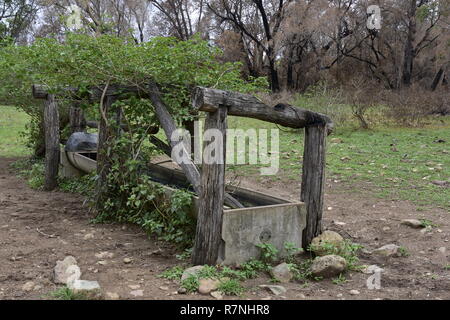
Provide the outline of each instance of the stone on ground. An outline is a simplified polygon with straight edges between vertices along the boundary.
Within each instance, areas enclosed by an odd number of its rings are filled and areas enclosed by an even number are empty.
[[[315,258],[312,264],[311,269],[312,274],[317,277],[321,277],[328,278],[336,276],[346,270],[347,264],[346,260],[343,257],[335,255],[329,255]]]
[[[214,291],[210,293],[211,296],[218,300],[222,300],[223,299],[223,295],[218,291]]]
[[[68,284],[68,282],[80,279],[81,275],[81,271],[77,265],[77,262],[75,258],[71,256],[67,256],[64,260],[58,260],[54,269],[53,275],[53,279],[56,284]]]
[[[283,263],[278,265],[271,270],[271,274],[273,278],[282,283],[288,283],[293,277],[293,273],[289,270],[289,266],[287,263]]]
[[[120,295],[114,292],[106,292],[106,298],[110,300],[118,300],[120,299]]]
[[[192,275],[196,275],[205,267],[203,266],[197,265],[199,266],[195,266],[188,268],[185,270],[184,271],[181,278],[181,281],[185,280],[191,276]]]
[[[327,230],[317,237],[313,238],[313,239],[311,243],[311,247],[314,253],[319,256],[323,256],[329,254],[331,253],[323,246],[326,245],[333,245],[336,249],[341,250],[344,248],[344,240],[342,236],[336,232]]]
[[[374,250],[372,253],[380,256],[387,257],[395,256],[399,254],[399,252],[400,246],[393,244],[389,244],[387,245],[386,245]]]
[[[405,219],[401,221],[401,224],[407,226],[414,228],[420,229],[418,228],[423,228],[423,226],[422,222],[416,219]]]
[[[200,279],[199,282],[199,290],[198,288],[199,293],[204,294],[208,294],[217,289],[220,283],[220,281],[215,279]]]
[[[287,292],[286,288],[282,286],[276,285],[259,285],[260,288],[265,288],[273,293],[273,294],[278,296],[279,295]]]
[[[27,282],[22,286],[22,290],[27,292],[32,291],[35,287],[35,283],[33,281],[29,281]]]

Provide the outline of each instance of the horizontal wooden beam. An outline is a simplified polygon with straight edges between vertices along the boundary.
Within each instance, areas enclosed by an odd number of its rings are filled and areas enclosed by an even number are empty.
[[[192,96],[191,103],[192,107],[195,111],[216,112],[219,106],[226,106],[228,109],[228,115],[232,115],[237,116],[253,118],[273,123],[292,128],[304,128],[310,126],[315,126],[326,125],[329,134],[333,129],[333,122],[328,116],[318,113],[306,110],[286,104],[278,104],[273,107],[268,106],[253,96],[245,94],[202,87],[196,87]]]

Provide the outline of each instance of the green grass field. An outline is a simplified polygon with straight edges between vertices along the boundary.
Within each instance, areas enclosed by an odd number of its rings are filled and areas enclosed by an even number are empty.
[[[31,151],[24,144],[24,140],[20,134],[25,128],[25,124],[28,122],[29,118],[25,113],[18,111],[15,107],[7,106],[0,106],[0,157],[19,157],[29,155]]]
[[[336,133],[328,137],[327,154],[327,177],[342,183],[358,192],[359,186],[372,187],[373,195],[392,200],[411,200],[419,206],[430,206],[450,209],[450,188],[438,186],[430,182],[437,180],[441,181],[450,179],[450,123],[448,119],[438,126],[432,126],[425,128],[380,128],[372,130],[357,130],[337,128]],[[280,127],[280,169],[277,175],[264,177],[259,175],[259,165],[242,166],[238,164],[228,168],[243,176],[254,175],[262,179],[271,179],[285,181],[299,181],[303,151],[303,130],[288,130]],[[276,126],[256,120],[230,117],[229,128],[257,128],[276,129]]]
[[[337,181],[352,191],[359,192],[361,184],[365,185],[364,193],[369,186],[373,195],[388,199],[413,201],[419,208],[429,206],[450,209],[450,188],[442,187],[430,183],[436,180],[450,180],[450,121],[448,119],[438,125],[421,128],[380,128],[372,130],[357,130],[337,128],[336,133],[328,137],[327,160],[327,177]],[[284,181],[290,183],[299,180],[303,150],[303,131],[279,128],[280,140],[280,170],[275,176],[260,176],[259,165],[230,165],[226,168],[241,176],[253,176],[259,179],[270,179]],[[19,157],[29,155],[31,151],[24,146],[24,141],[20,134],[28,120],[28,116],[13,107],[0,106],[0,157]],[[275,125],[252,119],[229,117],[229,128],[247,129],[251,128],[278,129]]]

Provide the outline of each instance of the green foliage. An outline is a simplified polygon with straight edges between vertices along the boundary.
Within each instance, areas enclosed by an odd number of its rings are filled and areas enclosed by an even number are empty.
[[[433,228],[438,226],[430,220],[424,219],[420,219],[420,220],[422,227],[426,228],[428,227]]]
[[[278,249],[275,248],[273,244],[267,243],[262,243],[257,245],[257,246],[261,251],[261,260],[266,263],[273,263],[277,261],[278,259]]]
[[[51,297],[56,299],[59,300],[88,300],[89,298],[88,296],[82,293],[76,293],[72,290],[66,286],[65,286],[58,289],[51,293],[50,294]]]
[[[343,283],[347,282],[347,280],[343,274],[340,274],[338,277],[333,279],[332,282],[333,283],[337,285],[343,284]]]
[[[219,291],[226,295],[231,295],[238,296],[242,295],[245,291],[245,288],[241,285],[239,281],[234,279],[228,279],[230,280],[221,281],[218,287],[218,291]]]
[[[0,110],[1,114],[0,119],[0,155],[4,157],[16,157],[29,155],[30,151],[24,144],[24,140],[21,133],[24,129],[27,122],[30,121],[30,117],[22,111],[14,107],[8,106],[0,106]]]
[[[290,242],[286,242],[284,245],[284,248],[286,252],[286,257],[285,259],[287,263],[293,263],[295,259],[295,255],[304,251],[303,250],[302,248],[297,248],[295,244]]]
[[[94,172],[80,177],[62,178],[60,176],[58,183],[59,189],[64,192],[73,193],[78,193],[83,195],[88,196],[94,191],[95,187],[96,176]]]
[[[158,275],[158,277],[164,278],[170,280],[180,280],[183,273],[183,268],[180,266],[175,266],[163,272],[162,274]]]
[[[407,257],[411,255],[410,254],[407,248],[406,248],[402,246],[402,247],[399,248],[399,255],[403,257]]]
[[[325,253],[322,255],[338,255],[342,257],[347,261],[348,269],[351,270],[358,270],[361,268],[357,264],[359,260],[357,256],[357,251],[362,248],[362,245],[353,243],[351,241],[345,240],[342,246],[337,246],[331,243],[323,242],[317,247],[310,245],[310,250],[313,251],[320,249],[320,251]]]
[[[198,290],[199,286],[199,279],[197,276],[193,275],[190,276],[181,282],[181,287],[187,290],[187,292],[195,292]]]

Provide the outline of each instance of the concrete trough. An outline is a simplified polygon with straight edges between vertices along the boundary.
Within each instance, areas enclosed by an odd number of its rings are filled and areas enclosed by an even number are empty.
[[[281,257],[287,255],[283,245],[290,242],[300,249],[302,245],[302,233],[306,226],[306,210],[303,202],[293,202],[249,189],[228,185],[225,189],[246,206],[245,208],[233,209],[225,206],[224,210],[222,230],[222,237],[223,241],[219,256],[219,262],[225,265],[240,264],[254,258],[259,258],[260,250],[257,245],[263,243],[270,243],[279,250]],[[68,152],[62,148],[61,155],[62,176],[79,176],[96,170],[96,153],[91,151],[83,152]],[[178,188],[189,188],[189,184],[181,171],[176,169],[172,169],[162,165],[149,164],[147,172],[151,179],[163,185],[168,198]],[[198,207],[198,197],[194,196],[193,203],[190,212],[193,217],[197,217]]]

